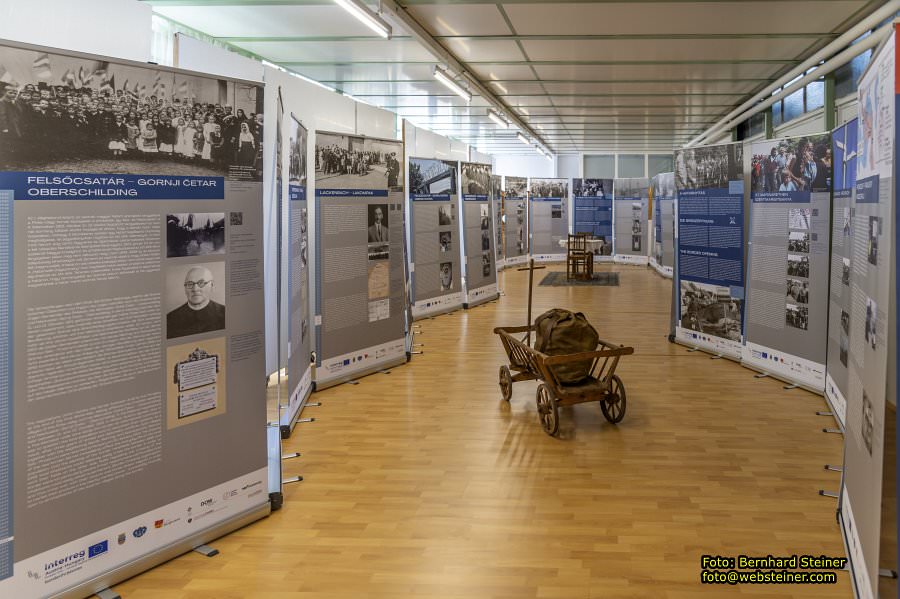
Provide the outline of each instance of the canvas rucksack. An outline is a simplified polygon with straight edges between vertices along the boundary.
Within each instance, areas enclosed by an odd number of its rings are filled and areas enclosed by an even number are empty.
[[[581,312],[575,313],[568,310],[556,308],[548,311],[537,317],[535,321],[535,350],[548,355],[571,354],[596,350],[599,342],[598,333]],[[554,365],[553,370],[561,383],[572,384],[580,382],[590,375],[592,360]]]

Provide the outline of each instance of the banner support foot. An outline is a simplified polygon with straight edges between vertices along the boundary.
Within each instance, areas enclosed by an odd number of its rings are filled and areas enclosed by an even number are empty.
[[[207,557],[213,557],[219,554],[218,550],[214,548],[204,544],[194,548],[193,551],[197,552]]]
[[[819,494],[820,496],[834,498],[838,498],[838,493],[833,491],[821,490],[820,489]]]
[[[291,453],[283,454],[281,459],[284,461],[291,459],[297,458],[302,456],[299,452],[293,452]]]
[[[783,389],[786,390],[792,390],[798,388],[798,386],[799,385],[791,383],[793,384],[785,385],[784,384]]]
[[[295,483],[304,481],[303,480],[303,476],[298,475],[293,477],[283,479],[282,483],[283,485]]]
[[[688,353],[692,353],[697,351],[700,349],[697,347],[693,347],[687,350]]]
[[[754,374],[754,378],[759,379],[766,378],[770,376],[769,373],[765,372],[762,373]]]
[[[823,428],[822,431],[824,433],[830,433],[843,434],[843,431],[840,429]]]
[[[879,569],[879,576],[885,578],[896,579],[898,578],[898,574],[896,571],[889,569]]]
[[[710,357],[711,360],[718,360],[723,358],[724,357],[720,354],[717,354]]]
[[[110,588],[105,588],[94,595],[100,599],[121,599],[121,596]]]
[[[835,466],[827,464],[824,467],[825,471],[842,472],[843,470],[842,466]]]
[[[832,412],[828,411],[817,411],[816,414],[818,416],[833,416],[834,414]]]
[[[360,384],[359,383],[359,381],[355,380],[349,380],[345,382],[345,384],[356,385]]]

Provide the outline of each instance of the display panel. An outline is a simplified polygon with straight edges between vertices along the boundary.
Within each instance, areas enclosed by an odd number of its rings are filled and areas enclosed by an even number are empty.
[[[1,46],[4,127],[0,147],[0,251],[4,253],[2,351],[0,414],[0,514],[0,591],[3,597],[35,597],[67,592],[86,594],[95,589],[80,586],[97,577],[118,580],[116,571],[127,563],[155,564],[154,553],[255,513],[268,513],[262,255],[262,87],[254,84],[91,56],[23,47]]]
[[[674,270],[675,246],[674,240],[675,232],[675,203],[676,199],[674,177],[674,173],[661,173],[654,177],[652,181],[654,238],[653,253],[650,258],[650,262],[654,269],[665,277],[673,278]]]
[[[824,391],[827,332],[832,172],[832,142],[830,133],[756,142],[751,145],[751,205],[749,230],[750,248],[748,263],[746,341],[742,353],[742,362],[746,365],[820,393]]]
[[[308,134],[306,129],[292,113],[288,123],[288,197],[289,201],[288,244],[288,316],[289,320],[288,367],[289,403],[281,418],[281,425],[289,425],[296,417],[303,402],[311,391],[312,381],[310,360],[311,340],[309,290],[309,252],[307,182],[307,154]]]
[[[645,178],[614,179],[615,193],[614,208],[615,246],[614,257],[617,262],[640,264],[648,264],[648,231],[649,209],[649,180]]]
[[[530,237],[530,252],[533,259],[538,262],[564,260],[566,256],[565,242],[568,234],[568,212],[569,184],[567,179],[537,179],[530,179],[528,218]]]
[[[462,162],[460,166],[460,179],[462,191],[462,229],[465,239],[463,259],[466,265],[465,274],[465,303],[467,307],[495,299],[498,295],[494,249],[494,231],[493,212],[490,204],[491,178],[491,165]]]
[[[497,271],[505,267],[504,214],[503,200],[502,177],[498,175],[491,175],[491,212],[493,217],[494,235],[495,262]]]
[[[895,38],[893,34],[872,60],[860,81],[858,90],[859,124],[857,139],[857,182],[850,206],[850,223],[852,243],[849,278],[850,293],[847,403],[844,432],[845,448],[839,515],[858,597],[878,597],[881,533],[896,534],[895,530],[883,531],[881,518],[884,456],[887,379],[896,376],[896,355],[888,357],[892,338],[896,333],[896,311],[892,306],[892,288],[895,283],[894,241],[895,197],[895,140],[897,136],[895,79]]]
[[[591,246],[595,261],[612,261],[614,252],[613,223],[613,179],[573,179],[574,220],[574,233],[587,233],[592,240]]]
[[[461,277],[461,228],[459,223],[458,169],[458,162],[410,157],[409,162],[410,212],[412,236],[412,253],[411,257],[413,290],[412,315],[417,318],[458,308],[463,305],[464,296]]]
[[[317,388],[346,380],[388,365],[405,362],[404,285],[404,265],[403,244],[404,210],[403,144],[399,141],[317,131],[315,140],[316,226],[316,328],[317,366],[315,378]]]
[[[527,261],[528,247],[528,224],[527,179],[523,177],[504,176],[504,213],[505,261],[507,266],[522,264]]]
[[[744,290],[744,202],[743,148],[739,143],[677,150],[675,154],[675,185],[678,198],[676,227],[678,244],[676,279],[678,295],[679,323],[676,329],[676,341],[733,359],[740,359],[743,328]]]

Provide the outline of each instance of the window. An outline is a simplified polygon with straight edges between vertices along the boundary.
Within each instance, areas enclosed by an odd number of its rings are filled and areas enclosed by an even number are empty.
[[[657,155],[652,154],[647,156],[648,162],[648,176],[652,177],[660,173],[673,171],[673,154]]]
[[[584,178],[604,178],[611,179],[615,177],[615,155],[584,155]]]
[[[622,178],[641,177],[645,177],[645,156],[642,154],[618,154],[618,166],[617,177]]]

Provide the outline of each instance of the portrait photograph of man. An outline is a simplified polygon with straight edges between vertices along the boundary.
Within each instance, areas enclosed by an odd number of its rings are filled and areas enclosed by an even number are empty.
[[[224,329],[226,325],[225,316],[225,262],[215,262],[211,263],[187,264],[169,267],[166,274],[166,337],[170,339]]]
[[[368,207],[369,216],[368,239],[368,243],[381,242],[385,242],[389,241],[387,204],[375,204]]]

